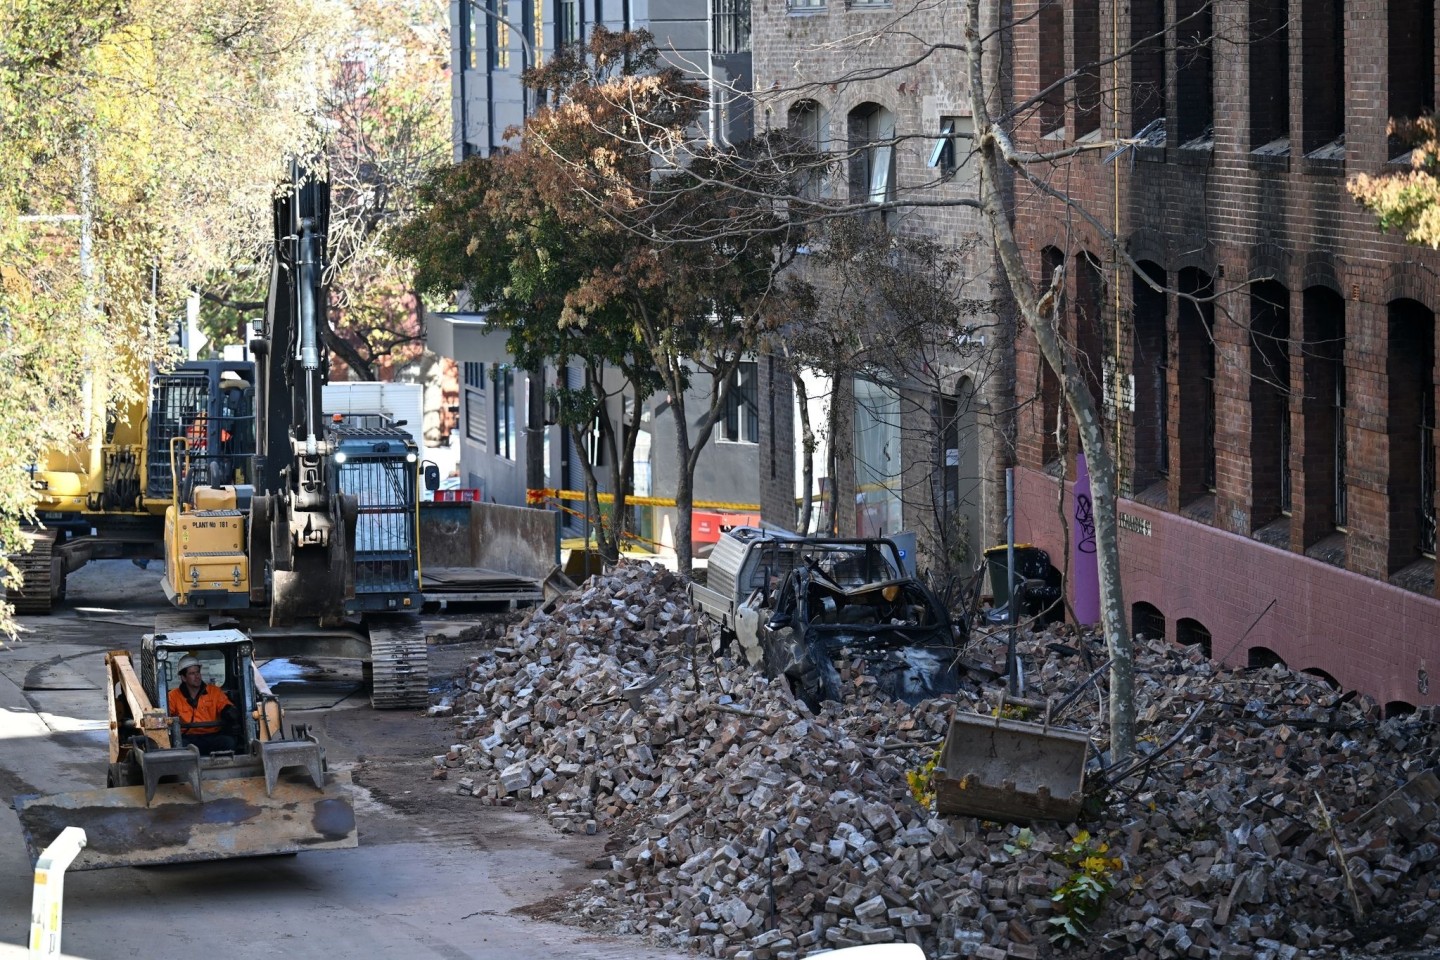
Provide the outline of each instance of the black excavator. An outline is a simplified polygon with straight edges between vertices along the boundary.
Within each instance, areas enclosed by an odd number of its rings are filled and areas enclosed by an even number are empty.
[[[257,657],[357,658],[370,666],[373,705],[378,708],[419,707],[429,702],[426,641],[418,617],[421,601],[417,525],[418,450],[401,425],[378,415],[324,415],[320,390],[328,375],[328,354],[323,340],[329,211],[329,184],[293,164],[290,181],[274,198],[274,254],[263,328],[249,346],[255,358],[255,450],[247,483],[225,483],[226,471],[214,469],[213,455],[178,437],[170,442],[174,498],[166,512],[164,591],[180,613],[161,617],[156,632],[220,625],[234,617],[253,640]]]

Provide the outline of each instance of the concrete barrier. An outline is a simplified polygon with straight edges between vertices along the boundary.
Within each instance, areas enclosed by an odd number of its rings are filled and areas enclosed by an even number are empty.
[[[422,502],[420,506],[420,544],[422,565],[427,568],[470,568],[509,573],[534,580],[544,580],[560,561],[560,514],[554,511],[481,502]]]

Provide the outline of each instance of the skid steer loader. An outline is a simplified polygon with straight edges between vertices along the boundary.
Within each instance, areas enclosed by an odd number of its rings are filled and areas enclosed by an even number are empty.
[[[13,800],[32,861],[69,825],[85,829],[88,842],[70,869],[78,870],[210,860],[358,846],[348,774],[328,769],[321,744],[300,724],[285,732],[282,708],[254,665],[252,640],[240,631],[233,629],[152,634],[143,637],[138,672],[129,651],[106,653],[109,747],[106,788],[46,796],[18,796]],[[181,684],[176,666],[186,655],[200,660],[205,681],[220,687],[238,709],[236,722],[223,732],[233,740],[233,749],[202,754],[187,738],[187,727],[165,709],[169,691]]]

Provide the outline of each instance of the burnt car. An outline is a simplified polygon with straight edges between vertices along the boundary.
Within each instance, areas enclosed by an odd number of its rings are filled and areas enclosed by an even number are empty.
[[[723,535],[711,559],[708,586],[691,588],[694,602],[719,622],[722,642],[735,644],[738,653],[773,677],[787,677],[797,695],[814,708],[824,701],[840,699],[840,679],[836,659],[863,660],[865,672],[876,679],[882,694],[912,703],[958,689],[957,649],[965,634],[930,589],[906,572],[899,547],[889,539],[810,538],[753,528],[738,528]]]

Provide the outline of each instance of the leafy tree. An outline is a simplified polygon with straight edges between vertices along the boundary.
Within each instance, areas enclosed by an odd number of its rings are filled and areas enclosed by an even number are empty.
[[[6,414],[0,432],[0,544],[6,554],[22,548],[19,524],[31,514],[28,466],[42,454],[103,429],[106,412],[143,397],[149,365],[167,360],[169,332],[187,291],[269,234],[269,198],[286,156],[314,148],[317,88],[342,23],[338,8],[323,0],[263,0],[239,6],[226,0],[139,0],[130,3],[17,1],[0,8],[0,215],[0,400]],[[104,390],[87,420],[87,384]],[[8,607],[0,607],[0,628],[13,629]]]
[[[667,394],[674,422],[678,471],[676,549],[680,570],[689,571],[694,476],[703,450],[724,413],[726,397],[744,356],[753,349],[783,303],[775,290],[775,278],[792,257],[801,235],[773,200],[776,182],[790,183],[799,171],[763,137],[726,151],[696,135],[709,104],[707,91],[676,67],[663,63],[648,31],[613,33],[597,26],[586,45],[564,50],[525,78],[530,87],[557,94],[556,106],[538,112],[527,124],[521,150],[547,159],[553,174],[537,178],[537,187],[573,233],[594,238],[611,257],[587,270],[566,300],[575,311],[623,310]],[[713,385],[707,407],[696,414],[690,409],[690,388],[698,372]]]
[[[434,170],[419,190],[421,211],[398,229],[389,241],[394,251],[415,264],[414,287],[429,296],[445,296],[460,289],[485,306],[488,323],[509,332],[508,349],[521,368],[538,369],[548,360],[562,368],[579,363],[585,374],[579,389],[559,383],[549,391],[557,425],[569,431],[585,473],[588,515],[600,517],[598,461],[608,464],[607,485],[614,497],[609,523],[597,526],[599,551],[608,562],[615,562],[628,532],[626,497],[633,485],[633,454],[641,427],[637,418],[614,420],[611,390],[627,395],[636,411],[659,384],[643,353],[636,353],[634,330],[623,311],[615,309],[577,310],[568,302],[585,272],[607,261],[610,253],[598,237],[570,231],[559,212],[535,188],[545,162],[530,154],[502,152]],[[605,457],[592,456],[592,441],[604,449]],[[619,374],[618,389],[606,370]]]
[[[1403,231],[1408,242],[1440,249],[1440,119],[1433,115],[1412,120],[1392,121],[1390,133],[1412,146],[1410,169],[1380,176],[1361,174],[1350,180],[1346,187],[1361,205],[1375,213],[1382,229]]]

